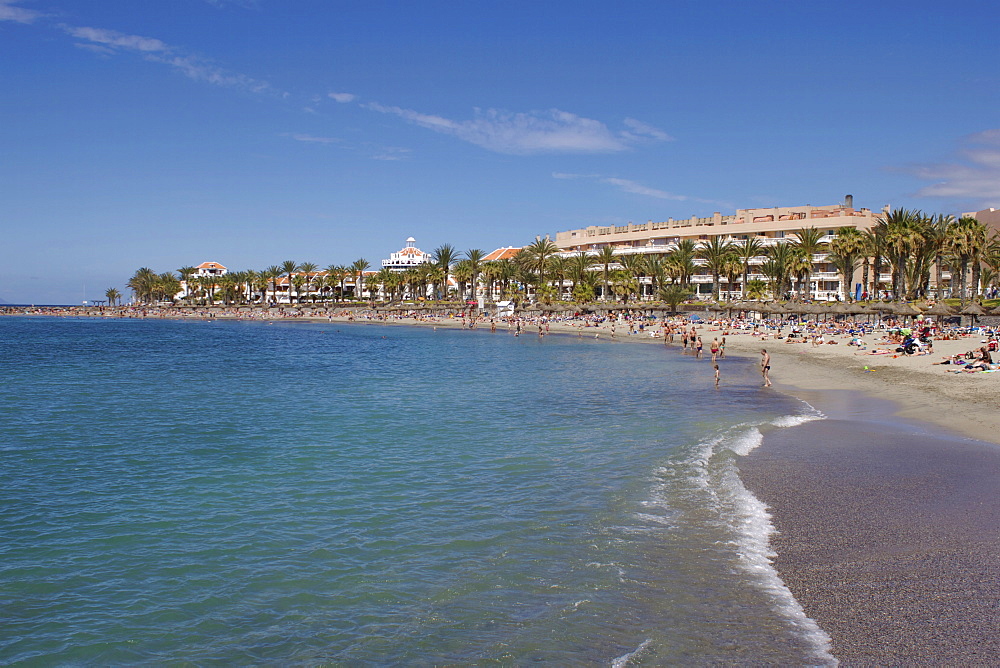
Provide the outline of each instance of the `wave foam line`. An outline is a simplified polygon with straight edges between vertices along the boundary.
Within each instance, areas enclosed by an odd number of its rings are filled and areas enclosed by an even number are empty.
[[[651,645],[651,639],[646,639],[634,650],[614,659],[611,664],[612,668],[624,668],[629,665],[631,661],[638,659],[643,652]]]

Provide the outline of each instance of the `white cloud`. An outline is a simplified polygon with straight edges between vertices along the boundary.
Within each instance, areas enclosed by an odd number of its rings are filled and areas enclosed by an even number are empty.
[[[554,172],[551,177],[564,180],[583,179],[592,180],[603,184],[612,186],[624,192],[658,199],[674,201],[690,201],[705,204],[726,205],[719,201],[677,194],[668,191],[647,186],[633,180],[606,176],[598,174],[581,174]]]
[[[397,147],[382,147],[379,151],[371,156],[373,160],[388,161],[398,161],[407,159],[409,157],[410,149]]]
[[[673,137],[658,128],[632,118],[625,118],[624,125],[630,130],[620,133],[624,136],[634,140],[644,139],[648,138],[660,141],[672,141]]]
[[[290,137],[297,141],[303,142],[325,144],[332,144],[339,143],[342,141],[336,138],[315,136],[304,134],[291,134]]]
[[[635,194],[667,200],[686,201],[691,198],[646,186],[631,180],[609,177],[600,179],[604,183],[615,186],[625,192]]]
[[[217,86],[239,88],[257,93],[264,92],[270,90],[270,85],[266,82],[254,79],[242,74],[230,72],[206,62],[195,56],[186,55],[166,56],[148,55],[147,60],[162,63],[175,68],[193,80],[206,82]]]
[[[167,65],[179,71],[189,78],[219,86],[239,88],[259,93],[271,89],[269,84],[238,73],[231,72],[212,64],[197,56],[183,53],[158,39],[121,33],[113,30],[89,27],[64,26],[61,27],[68,35],[87,41],[76,46],[107,55],[123,51],[136,53],[149,61]]]
[[[366,108],[383,113],[395,115],[419,126],[460,139],[498,153],[521,155],[544,153],[607,153],[627,150],[634,141],[627,133],[615,134],[602,122],[555,109],[542,112],[516,113],[493,109],[485,110],[476,109],[471,120],[459,121],[402,108],[371,103]]]
[[[354,101],[357,97],[356,95],[348,93],[340,93],[332,92],[328,94],[328,97],[334,100],[339,103],[348,103]]]
[[[984,207],[1000,205],[1000,129],[990,129],[964,138],[965,148],[958,151],[956,162],[912,166],[902,169],[922,180],[935,182],[918,190],[917,196],[952,198]]]
[[[14,5],[20,4],[21,0],[0,0],[0,21],[11,21],[19,23],[30,23],[44,15],[40,12]]]
[[[160,40],[133,35],[128,35],[111,30],[88,27],[78,27],[66,26],[65,29],[67,33],[74,37],[109,47],[119,48],[147,53],[152,52],[164,52],[170,50],[168,46]]]

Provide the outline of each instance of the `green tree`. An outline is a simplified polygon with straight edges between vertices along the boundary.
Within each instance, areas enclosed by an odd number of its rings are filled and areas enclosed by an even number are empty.
[[[597,264],[603,265],[603,280],[602,299],[607,300],[609,293],[609,282],[610,266],[618,261],[612,246],[603,246],[599,251],[595,259]]]
[[[476,299],[479,283],[479,278],[480,274],[483,270],[485,264],[484,259],[486,255],[482,249],[471,249],[466,251],[466,258],[469,263],[469,269],[471,273],[472,298]]]
[[[288,303],[292,304],[292,287],[293,289],[292,278],[293,274],[298,270],[298,264],[292,260],[285,260],[280,267],[281,273],[285,274],[288,285]]]
[[[661,287],[659,295],[660,299],[669,305],[672,312],[677,312],[680,303],[692,297],[693,293],[687,284],[679,283],[674,283]]]
[[[723,239],[721,235],[717,235],[704,242],[696,251],[696,256],[704,262],[712,277],[712,296],[714,300],[719,300],[719,291],[720,277],[730,259],[736,256],[736,247],[730,242]]]
[[[760,238],[756,236],[750,236],[741,243],[736,245],[735,251],[742,264],[743,270],[742,269],[741,295],[744,299],[747,298],[746,289],[748,280],[750,263],[753,259],[764,254],[764,245]]]
[[[824,234],[815,227],[800,228],[795,233],[796,239],[793,243],[798,250],[802,261],[804,283],[800,288],[807,297],[812,296],[812,285],[811,281],[815,256],[826,252],[828,244],[824,240]]]
[[[443,279],[439,279],[435,284],[439,283],[443,285],[443,294],[439,292],[437,295],[437,299],[447,299],[447,281],[448,277],[451,273],[451,267],[458,259],[458,251],[450,244],[443,244],[434,250],[432,254],[433,263],[443,272]]]

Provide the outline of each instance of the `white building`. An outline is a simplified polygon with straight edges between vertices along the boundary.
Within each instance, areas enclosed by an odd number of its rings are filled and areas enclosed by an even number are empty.
[[[215,262],[203,262],[195,268],[196,270],[194,275],[199,277],[204,276],[221,276],[227,274],[228,272],[227,268],[219,263]]]
[[[402,272],[420,265],[432,262],[432,258],[430,254],[426,253],[415,247],[415,238],[409,237],[406,241],[406,246],[401,250],[391,254],[389,259],[382,259],[381,266],[395,272]]]

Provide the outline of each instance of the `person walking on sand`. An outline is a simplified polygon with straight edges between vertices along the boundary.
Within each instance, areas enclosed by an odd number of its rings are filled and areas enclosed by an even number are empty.
[[[765,387],[770,387],[772,384],[769,378],[770,362],[770,356],[764,348],[760,351],[762,356],[761,363],[761,369]]]

